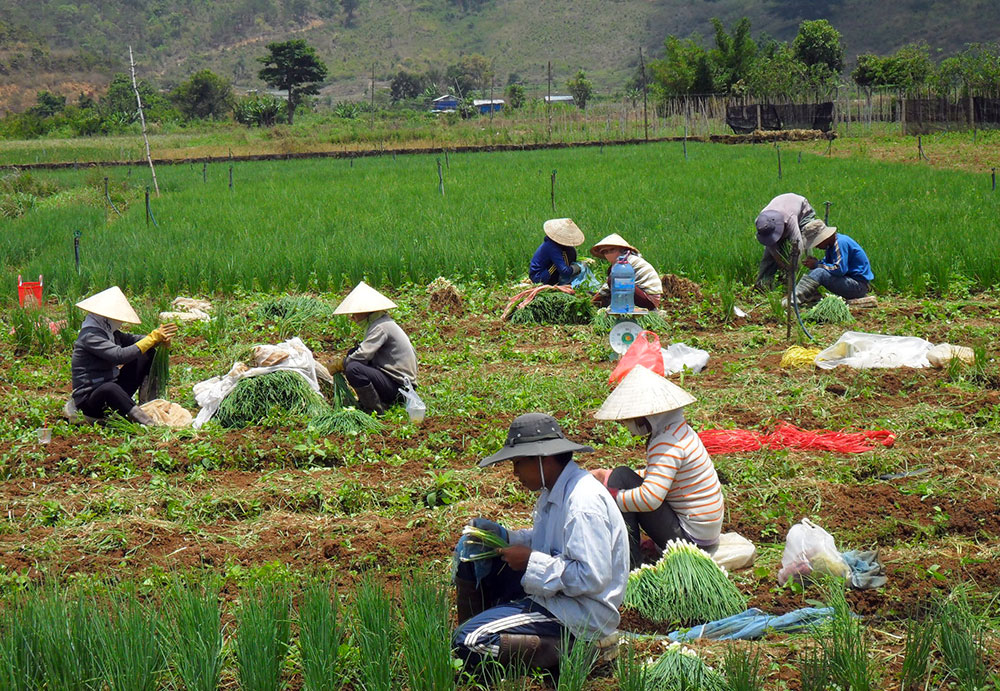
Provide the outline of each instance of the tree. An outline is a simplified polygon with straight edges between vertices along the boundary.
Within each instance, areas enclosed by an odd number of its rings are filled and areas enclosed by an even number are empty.
[[[287,112],[289,124],[293,124],[294,112],[302,96],[319,93],[319,85],[327,76],[327,67],[318,57],[313,47],[308,45],[304,39],[294,39],[282,42],[274,42],[267,45],[270,54],[256,59],[265,66],[258,73],[259,78],[272,87],[287,91],[288,95],[288,107]]]
[[[922,87],[933,72],[934,66],[930,58],[930,47],[925,43],[912,43],[903,46],[892,55],[882,59],[880,78],[883,85],[894,86],[908,92],[912,92]]]
[[[66,97],[53,94],[47,91],[38,91],[36,97],[36,105],[27,111],[42,118],[49,117],[63,111],[66,106]]]
[[[671,96],[685,94],[705,94],[714,92],[713,81],[708,53],[696,38],[680,39],[671,35],[665,41],[665,58],[658,60],[654,60],[649,63],[649,69],[657,93],[663,96]],[[636,81],[641,90],[641,75]]]
[[[469,54],[461,57],[457,63],[448,67],[446,73],[446,79],[449,89],[454,88],[459,96],[465,96],[475,89],[483,90],[487,89],[493,76],[493,72],[490,62],[485,56],[478,54]]]
[[[841,43],[841,34],[825,19],[811,21],[803,21],[800,25],[798,33],[793,41],[793,48],[795,57],[807,66],[820,65],[825,65],[832,74],[839,74],[843,68],[844,49]]]
[[[402,100],[416,98],[422,94],[426,86],[425,78],[421,75],[403,70],[399,70],[390,83],[390,95],[391,99],[394,103]]]
[[[783,42],[767,55],[758,57],[755,61],[747,77],[746,84],[750,93],[757,97],[772,99],[783,97],[793,97],[809,87],[808,67],[795,57],[792,49]]]
[[[586,76],[583,70],[579,70],[573,78],[567,81],[567,87],[573,97],[575,103],[581,110],[585,109],[586,104],[593,92],[593,84]]]
[[[870,88],[879,84],[881,76],[881,67],[882,59],[877,55],[870,53],[867,53],[857,56],[857,65],[851,74],[851,79],[862,88]]]
[[[359,0],[339,0],[340,5],[345,14],[344,25],[349,27],[353,21],[355,12],[359,6]]]
[[[186,119],[216,119],[226,117],[232,108],[233,102],[233,92],[229,82],[210,70],[206,69],[196,73],[176,88],[171,94],[171,98]]]
[[[710,58],[714,68],[713,72],[716,90],[724,92],[734,92],[738,84],[745,81],[748,75],[757,51],[757,46],[750,34],[751,23],[748,17],[743,17],[735,25],[731,33],[727,33],[721,21],[716,18],[711,19],[715,32],[716,48],[710,52]]]
[[[506,87],[505,94],[508,106],[512,109],[518,109],[524,106],[526,102],[526,96],[524,86],[518,83],[511,83]]]

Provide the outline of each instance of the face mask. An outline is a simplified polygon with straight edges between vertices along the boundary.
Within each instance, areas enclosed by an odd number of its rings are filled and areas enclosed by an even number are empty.
[[[123,325],[123,321],[108,319],[112,331],[116,331],[120,330],[121,326]]]
[[[644,418],[635,418],[624,420],[623,423],[632,435],[637,436],[648,436],[651,432],[650,426],[647,420]]]

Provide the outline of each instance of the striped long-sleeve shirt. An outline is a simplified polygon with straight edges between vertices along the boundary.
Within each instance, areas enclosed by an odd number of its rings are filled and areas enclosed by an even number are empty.
[[[635,285],[649,296],[660,296],[663,292],[663,286],[660,278],[653,266],[639,254],[629,251],[626,258],[635,272]],[[608,270],[608,278],[598,291],[598,295],[605,296],[610,295],[610,274],[611,266]]]
[[[713,463],[698,435],[685,421],[682,409],[647,417],[654,431],[647,444],[647,465],[643,472],[643,484],[636,488],[617,492],[616,501],[622,512],[643,512],[656,510],[665,500],[677,515],[684,530],[698,543],[713,544],[719,539],[724,511],[724,502],[720,483]]]

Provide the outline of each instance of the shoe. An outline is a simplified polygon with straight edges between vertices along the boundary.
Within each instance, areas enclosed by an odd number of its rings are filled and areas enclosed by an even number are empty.
[[[378,392],[372,384],[357,387],[356,391],[359,405],[364,412],[371,414],[379,414],[384,413],[386,409],[382,402]]]
[[[160,426],[150,415],[138,406],[134,406],[128,413],[128,417],[135,422],[143,426]]]
[[[77,408],[71,396],[63,408],[63,415],[70,424],[96,424],[98,419],[86,415]]]

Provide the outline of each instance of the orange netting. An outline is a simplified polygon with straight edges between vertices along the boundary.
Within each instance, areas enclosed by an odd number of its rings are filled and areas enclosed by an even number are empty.
[[[895,440],[895,434],[887,430],[864,430],[856,432],[823,430],[809,431],[800,429],[786,422],[778,422],[774,431],[769,433],[742,429],[715,429],[701,431],[699,435],[708,452],[714,454],[755,451],[764,447],[774,450],[786,448],[818,450],[845,453],[860,453],[871,450],[878,445],[891,446]]]

